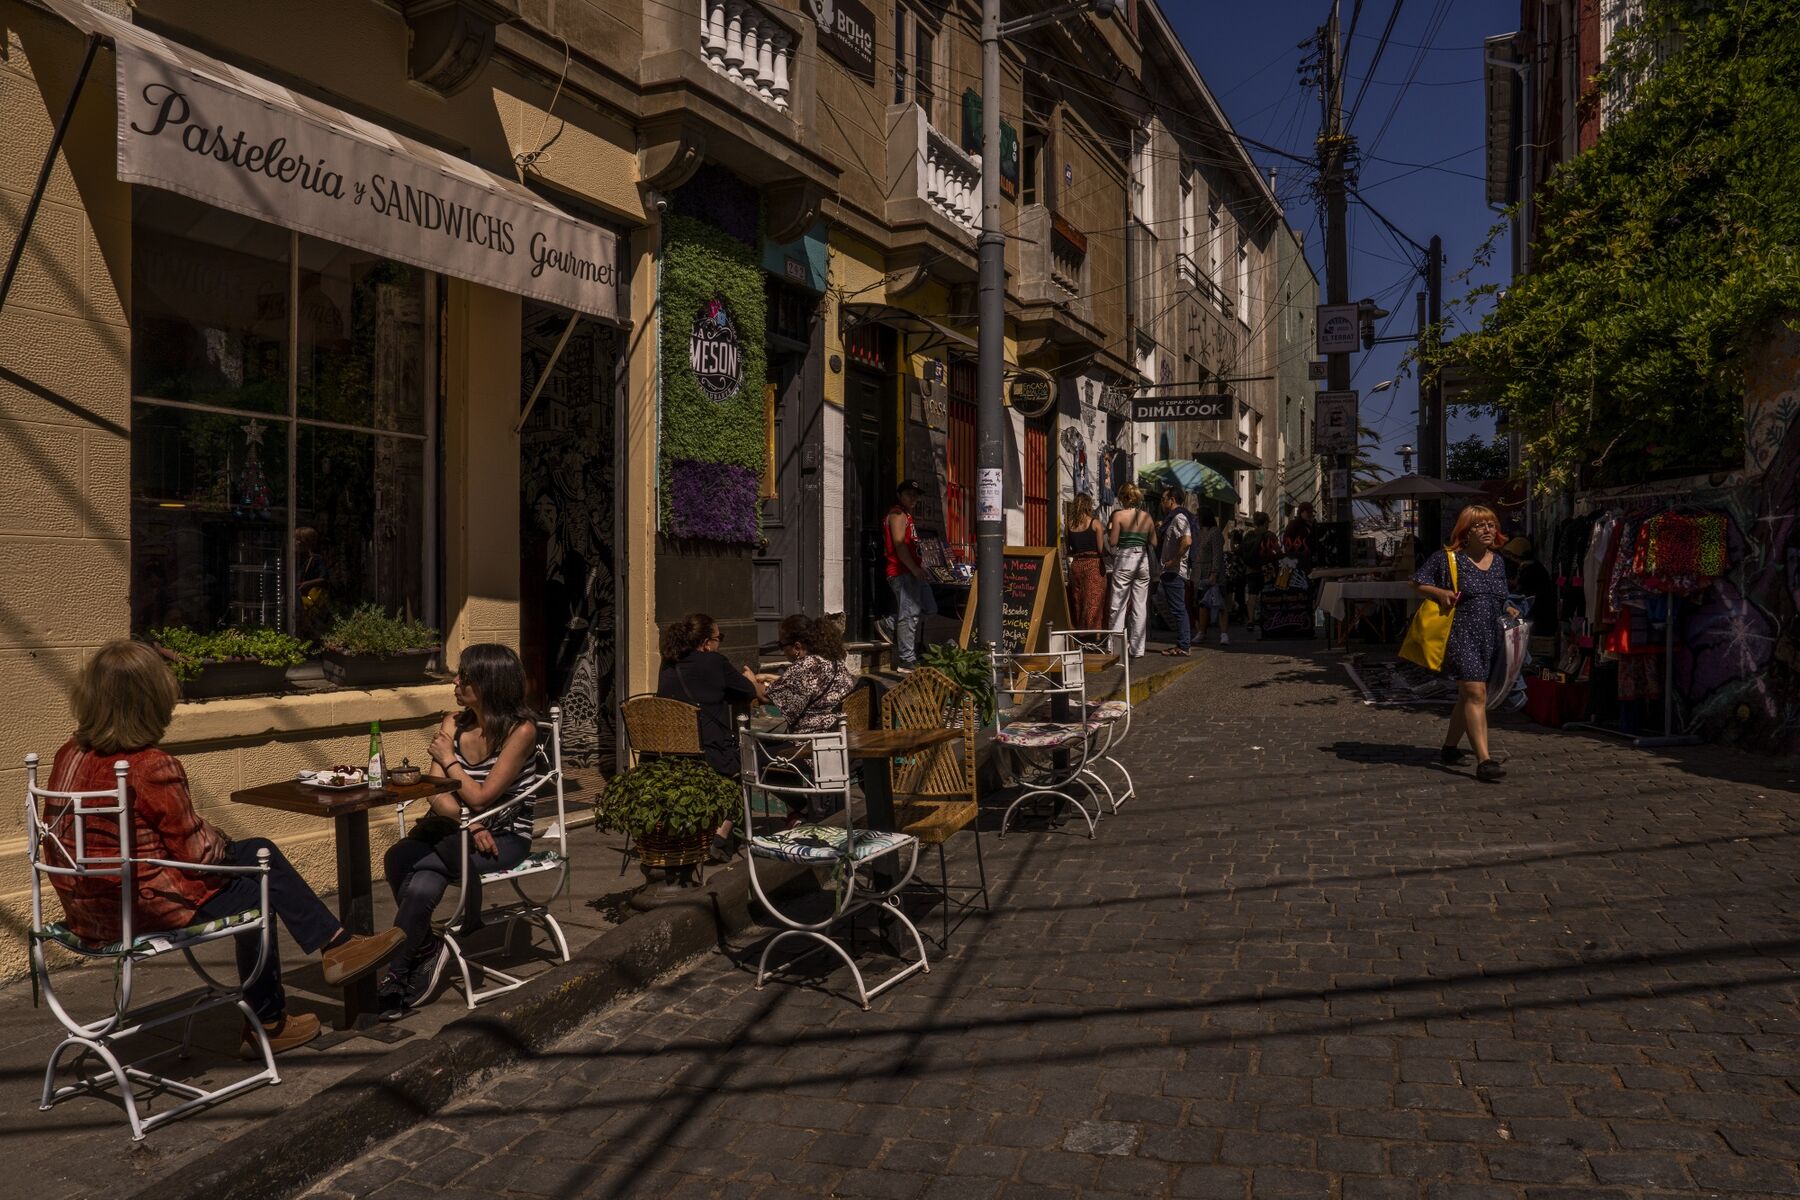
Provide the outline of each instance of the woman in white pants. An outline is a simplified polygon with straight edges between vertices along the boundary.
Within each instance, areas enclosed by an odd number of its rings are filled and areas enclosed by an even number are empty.
[[[1143,494],[1138,485],[1127,483],[1118,493],[1119,504],[1109,520],[1107,540],[1113,556],[1109,625],[1114,631],[1127,630],[1130,656],[1137,659],[1145,654],[1152,549],[1156,539],[1156,521],[1142,508]]]

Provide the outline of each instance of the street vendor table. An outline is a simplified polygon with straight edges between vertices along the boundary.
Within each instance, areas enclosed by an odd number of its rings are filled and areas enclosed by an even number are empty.
[[[292,779],[232,792],[231,802],[334,820],[335,826],[339,920],[351,934],[373,934],[373,889],[370,860],[369,811],[373,808],[419,800],[458,789],[456,781],[426,776],[418,784],[373,790],[366,787],[343,791],[311,787]],[[371,972],[344,986],[343,1028],[353,1028],[361,1015],[374,1013],[376,1006],[376,973]]]
[[[1335,642],[1341,638],[1346,646],[1349,632],[1356,622],[1386,603],[1395,600],[1405,603],[1408,614],[1417,607],[1420,598],[1409,583],[1393,581],[1351,581],[1333,580],[1325,583],[1320,591],[1317,607],[1333,619],[1336,626]]]

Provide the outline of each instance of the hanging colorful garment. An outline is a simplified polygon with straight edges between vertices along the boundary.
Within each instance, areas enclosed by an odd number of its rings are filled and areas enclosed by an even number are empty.
[[[1702,590],[1724,573],[1728,565],[1725,516],[1719,513],[1691,514],[1669,512],[1657,515],[1646,522],[1634,559],[1634,573],[1643,588],[1657,592],[1693,593]]]

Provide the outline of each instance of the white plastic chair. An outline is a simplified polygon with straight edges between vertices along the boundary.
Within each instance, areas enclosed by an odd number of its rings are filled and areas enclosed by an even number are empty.
[[[750,882],[757,899],[775,920],[786,927],[765,945],[759,962],[756,986],[760,991],[768,977],[770,956],[781,943],[794,938],[818,943],[788,963],[824,948],[836,954],[851,971],[862,1009],[870,1010],[872,998],[916,973],[930,971],[921,934],[894,899],[911,882],[918,860],[918,840],[909,834],[855,828],[850,799],[850,763],[846,726],[822,733],[794,734],[753,732],[742,717],[739,722],[744,826]],[[870,907],[878,907],[910,932],[919,957],[871,988],[851,955],[830,933]],[[759,858],[832,868],[836,883],[832,912],[822,920],[809,922],[784,914],[763,890],[757,870]],[[843,826],[809,822],[768,835],[753,834],[753,795],[759,791],[805,803],[808,812],[830,811],[831,806],[842,807]],[[883,857],[906,855],[906,866],[885,887],[859,878],[859,873]]]
[[[549,908],[569,887],[571,867],[569,856],[559,707],[551,707],[549,722],[538,721],[540,739],[536,754],[541,768],[536,786],[514,799],[476,813],[465,808],[459,820],[459,879],[468,879],[473,825],[491,828],[499,828],[522,803],[539,798],[553,787],[556,805],[554,823],[544,827],[542,815],[535,818],[534,840],[555,840],[556,849],[533,850],[520,864],[509,870],[483,873],[480,877],[484,897],[489,884],[509,882],[517,898],[484,906],[479,914],[467,912],[472,890],[461,887],[456,911],[438,927],[457,963],[467,1007],[473,1010],[478,1004],[520,988],[529,981],[481,961],[493,955],[510,956],[515,930],[521,921],[541,924],[555,945],[560,963],[572,958],[565,935]],[[478,918],[475,929],[505,921],[501,945],[483,951],[469,951],[462,942],[472,935],[471,918]],[[521,885],[526,878],[553,874],[558,877],[552,893],[541,902],[531,898]],[[395,811],[404,831],[404,801]],[[477,973],[487,986],[476,988]]]
[[[58,792],[37,787],[39,755],[26,755],[26,839],[31,872],[32,910],[29,953],[34,982],[69,1035],[52,1051],[45,1074],[39,1109],[46,1111],[61,1101],[83,1094],[115,1100],[124,1109],[134,1141],[168,1121],[261,1085],[280,1083],[267,1035],[238,985],[214,980],[193,955],[195,947],[255,931],[260,941],[257,974],[272,954],[268,853],[261,850],[257,865],[202,864],[134,856],[131,844],[133,825],[127,761],[114,762],[115,789],[95,792]],[[216,875],[258,875],[260,904],[236,914],[174,930],[135,932],[132,913],[139,867],[160,867]],[[145,1070],[148,1063],[172,1053],[188,1057],[194,1017],[222,1006],[235,1008],[243,1016],[261,1051],[262,1070],[216,1089],[203,1088]],[[103,946],[84,942],[66,922],[45,920],[44,883],[47,877],[117,880],[120,898],[120,938]],[[74,1016],[58,995],[45,950],[52,942],[83,958],[112,962],[114,982],[111,1011],[88,1021]],[[178,950],[203,983],[198,990],[133,1007],[134,970],[142,962]],[[120,1057],[119,1045],[140,1033],[179,1021],[184,1023],[180,1044],[127,1061]],[[172,1107],[150,1115],[140,1112],[139,1088],[182,1098]],[[80,1049],[74,1061],[78,1082],[54,1086],[59,1063],[69,1049]],[[105,1070],[92,1072],[89,1059],[99,1059]]]
[[[1087,776],[1102,786],[1112,812],[1116,814],[1121,805],[1135,796],[1135,787],[1130,774],[1116,754],[1129,733],[1134,710],[1131,687],[1131,663],[1127,633],[1116,630],[1071,630],[1051,632],[1049,642],[1052,651],[1080,650],[1085,654],[1115,654],[1124,668],[1122,699],[1086,702],[1087,716],[1102,725],[1092,748]],[[1102,765],[1110,767],[1124,783],[1117,794],[1096,768]]]
[[[1015,812],[1025,803],[1047,799],[1073,806],[1082,816],[1092,839],[1101,801],[1091,781],[1100,782],[1089,770],[1095,736],[1103,731],[1104,723],[1088,714],[1084,654],[1079,648],[1066,648],[1047,652],[1012,654],[991,650],[991,668],[996,701],[995,743],[1007,747],[1030,775],[1003,815],[999,835],[1003,841]],[[1069,709],[1067,718],[1052,719],[1049,711],[1060,701]],[[1076,795],[1076,788],[1085,794],[1094,811]],[[1032,719],[1016,719],[1021,712]]]

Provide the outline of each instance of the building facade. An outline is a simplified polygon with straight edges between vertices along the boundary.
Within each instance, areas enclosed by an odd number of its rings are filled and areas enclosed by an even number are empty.
[[[24,754],[51,755],[69,734],[68,687],[85,656],[108,638],[244,629],[305,644],[274,684],[190,684],[165,743],[186,763],[197,808],[229,834],[274,836],[310,880],[327,886],[335,860],[329,827],[231,804],[231,792],[311,766],[358,760],[377,720],[392,756],[422,760],[428,730],[451,702],[446,678],[371,688],[334,685],[319,656],[336,618],[362,605],[415,618],[440,631],[442,670],[477,641],[518,648],[537,702],[563,708],[572,758],[604,772],[616,763],[616,700],[656,686],[658,627],[695,609],[719,619],[731,654],[754,658],[787,612],[841,613],[854,641],[888,608],[879,527],[901,478],[926,486],[918,524],[945,565],[945,608],[965,597],[953,567],[974,557],[976,246],[983,171],[999,171],[1007,246],[1007,534],[1010,544],[1053,545],[1076,493],[1109,508],[1120,485],[1154,459],[1195,458],[1219,470],[1226,512],[1276,509],[1292,444],[1282,419],[1286,233],[1279,208],[1156,5],[1140,0],[1112,21],[1083,15],[1035,31],[1005,49],[1000,161],[982,162],[978,4],[702,0],[668,3],[364,0],[224,8],[181,0],[0,0],[0,96],[9,129],[0,196],[10,215],[36,208],[0,321],[0,645],[18,716],[0,736],[0,788],[21,789]],[[1134,395],[1230,390],[1234,413],[1214,424],[1133,425]],[[1,828],[0,911],[21,930],[29,896],[18,808]],[[22,938],[0,938],[0,975],[23,970]]]

